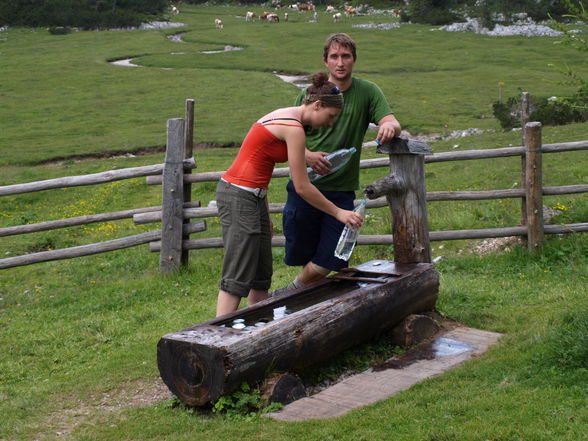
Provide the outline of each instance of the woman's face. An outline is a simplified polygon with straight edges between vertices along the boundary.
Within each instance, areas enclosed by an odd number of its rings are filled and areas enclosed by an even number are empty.
[[[315,111],[313,114],[311,125],[314,128],[319,128],[327,126],[332,126],[337,116],[341,113],[341,109],[334,107],[327,107],[323,105],[318,100],[315,104]]]

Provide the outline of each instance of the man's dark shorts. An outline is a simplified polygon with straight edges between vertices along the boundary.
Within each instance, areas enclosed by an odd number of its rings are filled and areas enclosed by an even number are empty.
[[[222,229],[224,252],[222,275],[219,288],[236,296],[247,297],[250,289],[267,290],[271,286],[272,268],[272,256],[270,222],[265,198],[259,198],[252,193],[239,188],[221,180],[217,186],[217,204],[220,222]]]
[[[334,251],[344,226],[345,225],[333,217],[315,208],[309,204],[296,193],[292,181],[287,184],[287,202],[283,212],[283,229],[286,239],[286,255],[284,260],[287,265],[294,266],[301,266],[311,261],[315,264],[333,271],[337,271],[347,266],[347,262],[334,256]],[[355,194],[353,191],[320,191],[324,196],[340,208],[353,210]]]

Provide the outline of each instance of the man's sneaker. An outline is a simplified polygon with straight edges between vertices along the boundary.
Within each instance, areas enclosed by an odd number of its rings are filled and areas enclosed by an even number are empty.
[[[295,289],[292,283],[289,284],[289,285],[275,289],[275,290],[268,292],[268,297],[270,297],[270,298],[279,296],[285,293],[294,289]]]

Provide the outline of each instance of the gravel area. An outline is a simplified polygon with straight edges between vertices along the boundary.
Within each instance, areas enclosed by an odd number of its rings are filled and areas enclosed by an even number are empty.
[[[513,36],[515,35],[531,37],[557,37],[562,35],[562,33],[553,29],[546,25],[542,24],[536,24],[527,20],[518,22],[511,25],[505,25],[497,24],[493,30],[484,27],[475,19],[467,19],[466,22],[456,23],[440,27],[439,30],[450,32],[473,32],[479,34],[494,36]]]

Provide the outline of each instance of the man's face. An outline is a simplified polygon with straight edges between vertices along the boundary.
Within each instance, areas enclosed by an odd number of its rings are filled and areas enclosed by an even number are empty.
[[[332,78],[339,81],[344,81],[350,78],[352,74],[353,67],[355,63],[351,50],[345,46],[334,43],[329,49],[326,60],[324,62]]]

